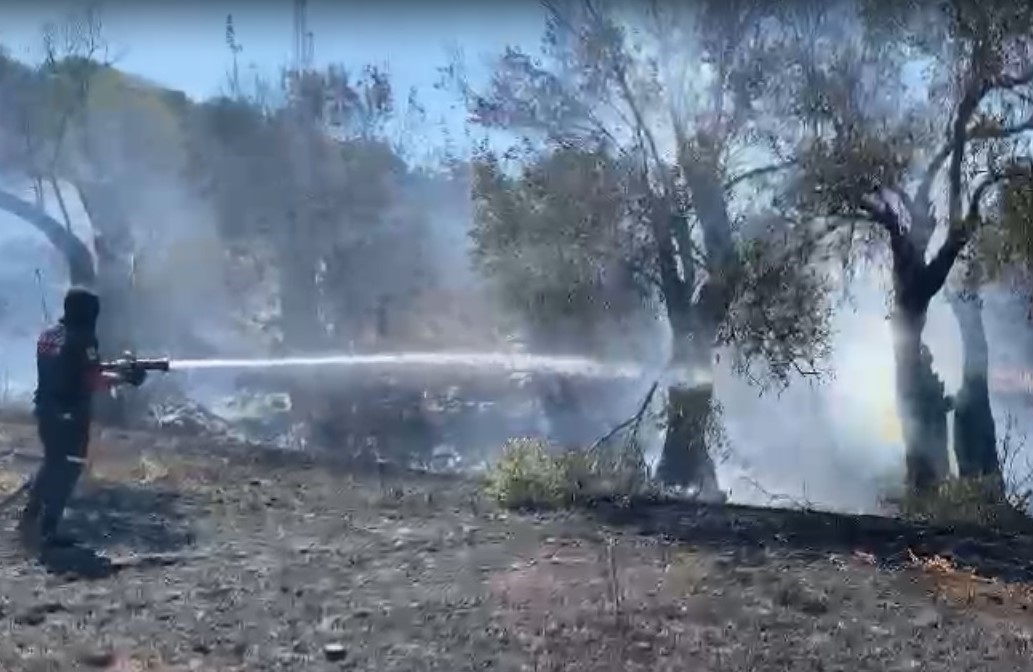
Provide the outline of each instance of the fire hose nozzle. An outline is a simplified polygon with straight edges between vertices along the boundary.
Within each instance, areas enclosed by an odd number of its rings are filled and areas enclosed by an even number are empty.
[[[119,373],[131,373],[139,371],[153,371],[168,372],[170,369],[170,360],[167,358],[139,358],[131,353],[127,352],[118,359],[101,363],[101,370]]]

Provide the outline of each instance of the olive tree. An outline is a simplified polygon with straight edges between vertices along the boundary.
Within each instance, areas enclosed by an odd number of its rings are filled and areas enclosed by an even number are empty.
[[[618,10],[595,0],[547,4],[548,23],[539,56],[510,48],[496,60],[493,80],[484,92],[473,89],[455,64],[449,72],[458,82],[477,124],[526,136],[524,148],[532,154],[573,149],[606,154],[625,167],[620,184],[621,214],[648,246],[635,277],[651,280],[650,290],[662,300],[673,339],[671,370],[685,373],[668,385],[667,437],[658,472],[664,482],[713,490],[717,483],[706,437],[713,422],[712,370],[719,345],[733,345],[739,370],[757,379],[785,383],[798,373],[811,374],[827,348],[828,318],[824,275],[804,258],[811,247],[781,245],[788,221],[769,217],[770,226],[745,227],[758,213],[749,204],[770,199],[770,191],[757,188],[793,164],[792,145],[781,134],[779,120],[768,112],[765,101],[780,87],[777,65],[783,57],[779,25],[787,16],[769,2],[651,3],[636,9]]]
[[[798,207],[817,216],[825,229],[849,251],[876,245],[884,249],[892,279],[892,320],[898,408],[906,445],[909,486],[924,490],[948,475],[947,415],[953,406],[959,468],[966,474],[998,471],[987,385],[987,347],[978,298],[979,268],[965,260],[985,222],[981,207],[998,186],[1028,173],[1028,150],[1021,135],[1032,127],[1027,101],[1033,77],[1028,58],[1033,16],[1025,5],[946,0],[934,3],[835,2],[814,21],[815,30],[800,39],[794,66],[799,86],[786,87],[785,112],[800,119],[807,133],[799,156],[803,174],[797,185]],[[946,395],[922,336],[930,303],[947,285],[953,269],[961,267],[950,299],[961,330],[964,358],[962,389],[955,398]],[[915,76],[918,64],[925,66],[925,81]]]

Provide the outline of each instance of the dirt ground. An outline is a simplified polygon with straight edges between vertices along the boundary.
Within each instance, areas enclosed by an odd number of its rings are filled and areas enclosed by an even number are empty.
[[[809,513],[683,504],[603,505],[579,513],[519,515],[497,511],[472,480],[440,476],[351,474],[327,460],[163,435],[106,432],[95,441],[91,470],[69,512],[68,526],[97,553],[78,548],[29,561],[18,552],[12,531],[17,504],[0,515],[0,670],[450,670],[852,670],[1033,670],[1033,621],[1028,581],[1033,580],[1033,539],[941,533],[882,520]],[[0,490],[10,492],[35,464],[32,427],[7,421],[0,429]]]

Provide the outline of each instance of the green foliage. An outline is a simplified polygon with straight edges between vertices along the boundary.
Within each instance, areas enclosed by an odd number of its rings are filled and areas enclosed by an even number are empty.
[[[626,10],[608,2],[550,2],[546,31],[539,56],[508,48],[499,58],[488,89],[476,93],[452,70],[478,124],[520,132],[534,150],[533,167],[518,177],[509,177],[491,157],[479,166],[477,247],[480,267],[501,284],[506,303],[525,315],[551,323],[580,317],[588,325],[605,313],[633,312],[627,299],[635,293],[664,301],[677,338],[693,337],[710,342],[721,323],[725,344],[743,337],[743,361],[775,357],[767,368],[781,382],[826,351],[822,282],[783,263],[778,273],[772,260],[753,270],[734,267],[753,258],[735,251],[743,239],[736,222],[768,197],[739,199],[756,178],[779,170],[736,173],[738,157],[784,165],[798,142],[798,123],[766,112],[794,75],[773,76],[773,63],[785,63],[791,52],[777,36],[796,11],[761,2],[657,4]],[[813,297],[820,299],[813,309],[791,329],[790,309]],[[765,280],[792,289],[784,301],[776,291],[760,289]],[[607,276],[631,287],[634,293],[606,281]],[[547,184],[552,195],[546,198],[536,184]],[[775,338],[806,338],[775,345]],[[733,301],[738,301],[735,315],[727,314]],[[608,167],[602,174],[592,165]]]
[[[578,493],[577,483],[567,479],[570,474],[562,462],[550,454],[547,442],[538,439],[520,438],[507,441],[500,458],[489,474],[488,491],[500,504],[508,508],[545,508],[556,507],[571,503]]]
[[[475,222],[472,235],[474,264],[496,284],[505,305],[531,325],[548,330],[562,321],[579,320],[589,328],[635,314],[650,289],[640,276],[641,241],[636,240],[625,219],[627,205],[620,166],[601,151],[563,149],[535,158],[514,177],[506,174],[498,158],[484,152],[474,165]]]
[[[888,185],[900,184],[910,164],[913,147],[905,140],[910,130],[896,127],[886,120],[870,122],[854,119],[850,126],[839,131],[829,137],[814,139],[801,154],[801,170],[803,177],[797,185],[800,207],[806,211],[846,217],[858,217],[867,199]]]
[[[394,113],[393,93],[385,72],[366,67],[356,79],[342,68],[332,67],[320,72],[285,72],[275,105],[257,95],[224,98],[199,105],[191,119],[191,183],[218,210],[221,233],[240,259],[256,259],[255,265],[275,271],[283,307],[296,306],[306,325],[301,330],[319,339],[335,336],[359,345],[365,338],[384,338],[388,313],[393,326],[418,311],[423,292],[434,287],[436,268],[428,239],[431,234],[427,195],[454,188],[447,179],[427,177],[411,167],[384,130]],[[282,324],[301,323],[300,319],[281,319]]]
[[[953,56],[974,57],[992,67],[1000,66],[1000,59],[1009,55],[1018,56],[1020,52],[1013,50],[1017,43],[1027,39],[1033,22],[1033,9],[1029,4],[1007,0],[936,0],[929,2],[922,0],[859,0],[860,15],[871,37],[892,47],[904,47],[920,53],[944,56],[953,52]]]
[[[500,458],[489,473],[487,489],[490,495],[506,508],[555,508],[572,505],[599,497],[624,497],[647,494],[652,489],[648,473],[640,448],[635,442],[614,442],[591,451],[573,449],[557,454],[545,440],[531,438],[518,438],[506,441]]]
[[[975,256],[982,264],[988,278],[996,279],[1006,275],[1008,271],[1017,267],[1027,279],[1033,272],[1033,178],[1027,177],[1009,181],[1002,190],[998,225],[984,227],[976,238],[977,252]]]
[[[830,300],[830,282],[826,274],[808,259],[788,252],[786,245],[772,245],[770,240],[759,238],[740,245],[738,272],[732,280],[734,298],[719,332],[719,342],[732,347],[733,367],[742,375],[761,387],[770,385],[785,387],[796,375],[815,376],[822,372],[821,367],[831,354],[833,305]]]

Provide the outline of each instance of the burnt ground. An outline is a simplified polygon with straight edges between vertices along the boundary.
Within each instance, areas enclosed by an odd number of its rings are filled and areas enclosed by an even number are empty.
[[[0,670],[487,670],[1033,670],[1033,599],[1026,583],[1033,580],[1033,538],[919,529],[892,521],[814,513],[668,503],[598,506],[578,513],[521,515],[495,510],[472,479],[399,474],[359,476],[321,459],[157,434],[106,433],[94,442],[94,464],[69,512],[69,526],[96,552],[68,551],[33,561],[22,557],[13,541],[14,507],[0,513]],[[31,426],[8,422],[0,426],[0,489],[10,491],[34,463],[13,451],[36,452]]]

